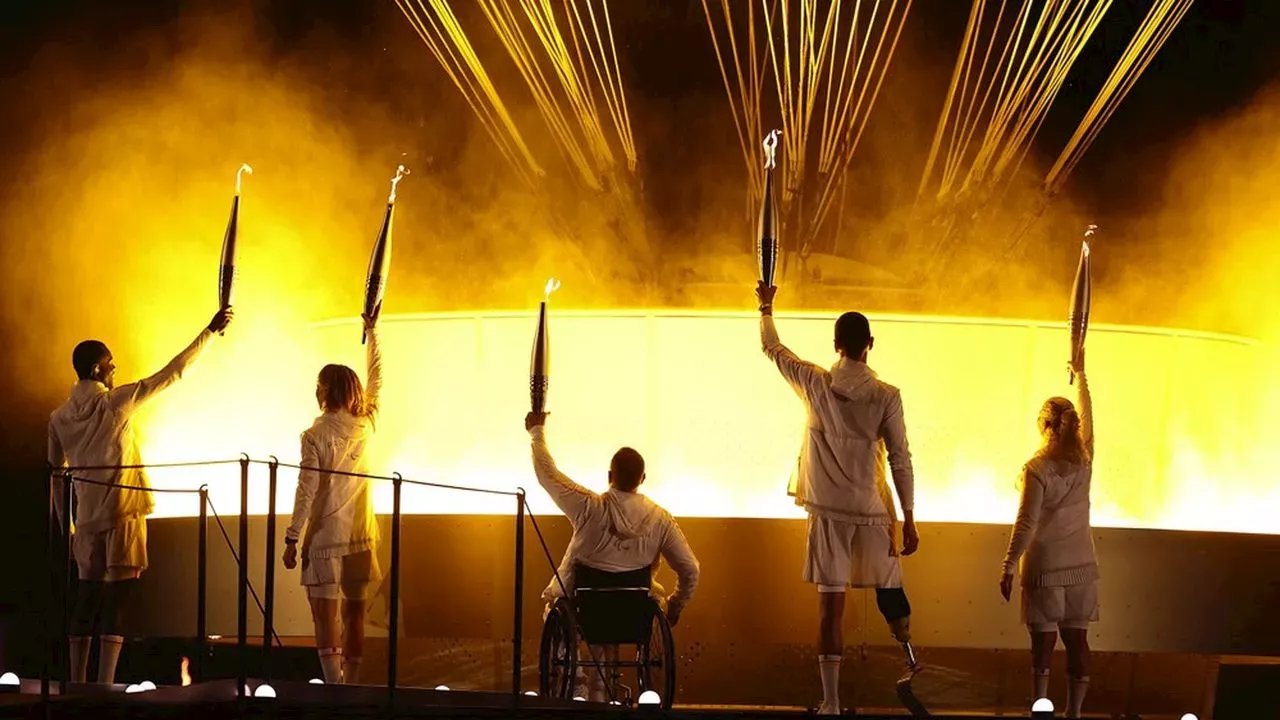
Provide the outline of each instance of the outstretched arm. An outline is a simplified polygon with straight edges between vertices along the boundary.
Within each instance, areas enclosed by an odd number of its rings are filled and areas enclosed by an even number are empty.
[[[670,526],[660,551],[662,556],[677,575],[677,583],[674,591],[668,600],[667,614],[672,625],[677,624],[684,609],[691,599],[698,584],[700,575],[700,565],[693,553],[683,533],[674,520],[669,518]]]
[[[1029,469],[1024,468],[1021,498],[1018,512],[1002,567],[1005,575],[1013,575],[1018,562],[1029,546],[1034,536],[1041,515],[1043,496],[1043,486],[1041,480]]]
[[[826,372],[814,364],[802,360],[781,343],[772,314],[775,288],[764,286],[762,282],[757,289],[757,295],[760,301],[761,323],[760,327],[762,348],[765,355],[773,361],[789,384],[802,395]]]
[[[1076,374],[1076,381],[1078,396],[1078,409],[1080,418],[1082,439],[1086,450],[1091,459],[1094,452],[1093,418],[1090,392],[1087,379],[1082,366]]]
[[[141,404],[178,381],[186,370],[195,362],[216,333],[226,328],[232,316],[230,308],[218,312],[210,323],[197,337],[192,343],[158,372],[142,380],[115,388],[109,394],[109,399],[113,407],[118,411],[128,411]]]
[[[371,418],[375,418],[380,407],[380,395],[382,387],[382,357],[377,328],[375,323],[365,317],[365,327],[367,331],[366,353],[367,357],[367,383],[365,397],[365,404],[366,412]]]
[[[540,484],[560,509],[575,526],[593,499],[597,497],[595,493],[575,483],[563,473],[559,471],[547,447],[543,422],[544,413],[539,415],[531,413],[526,420],[526,427],[531,436],[532,454],[535,473]]]
[[[286,532],[286,541],[296,542],[304,529],[319,486],[319,471],[309,468],[318,468],[320,462],[318,450],[310,436],[304,433],[302,437],[301,454],[301,465],[304,469],[300,470],[291,523]]]

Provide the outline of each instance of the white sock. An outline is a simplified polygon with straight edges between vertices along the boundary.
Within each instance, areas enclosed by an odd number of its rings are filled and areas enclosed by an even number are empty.
[[[71,672],[71,683],[85,683],[87,679],[87,674],[91,641],[91,637],[82,637],[74,636],[69,638],[69,656]]]
[[[1043,698],[1047,698],[1049,690],[1050,674],[1049,670],[1040,670],[1038,669],[1034,671],[1034,690],[1033,701]]]
[[[1082,717],[1082,708],[1085,696],[1089,687],[1089,676],[1070,678],[1068,702],[1067,718],[1078,718]]]
[[[357,657],[344,657],[342,664],[342,680],[343,684],[352,684],[356,682],[361,658]]]
[[[842,656],[838,655],[819,655],[819,665],[823,691],[823,709],[833,709],[838,713],[840,708],[839,693],[839,684]]]
[[[110,684],[114,683],[117,664],[124,642],[124,637],[113,635],[101,635],[99,639],[99,662],[97,682],[103,684]]]
[[[318,650],[319,659],[322,667],[323,679],[326,684],[342,684],[342,651],[338,648],[322,648]]]

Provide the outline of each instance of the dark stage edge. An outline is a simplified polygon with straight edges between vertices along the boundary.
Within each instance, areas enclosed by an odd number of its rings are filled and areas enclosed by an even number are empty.
[[[39,681],[24,680],[20,693],[0,694],[0,718],[253,718],[533,718],[664,718],[698,720],[721,718],[804,718],[812,715],[802,708],[747,706],[678,706],[672,711],[618,708],[594,703],[572,702],[506,694],[400,688],[394,713],[388,711],[385,686],[324,686],[292,681],[271,682],[279,697],[236,699],[236,680],[219,680],[182,687],[161,687],[151,692],[125,694],[125,686],[72,685],[64,697],[54,682],[48,707],[41,703]],[[950,712],[931,716],[940,719],[971,720],[1020,718],[1030,714],[994,714],[978,712]],[[855,717],[895,719],[911,717],[904,709],[858,708]],[[1127,716],[1151,720],[1176,717],[1160,715]],[[255,688],[263,681],[250,678],[248,687]],[[1090,718],[1111,717],[1086,714]]]

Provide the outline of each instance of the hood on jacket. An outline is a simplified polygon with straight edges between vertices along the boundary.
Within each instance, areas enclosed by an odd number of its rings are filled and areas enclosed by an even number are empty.
[[[873,370],[864,363],[841,357],[830,371],[832,393],[849,400],[860,399],[875,389],[877,377]]]
[[[316,418],[313,428],[322,429],[337,436],[349,438],[358,435],[363,431],[364,423],[368,418],[355,416],[345,411],[326,412]]]
[[[622,538],[636,538],[646,535],[660,512],[660,508],[646,497],[638,493],[626,492],[612,488],[602,495],[605,512],[610,530],[614,534]]]
[[[80,380],[73,388],[66,402],[62,407],[62,411],[67,419],[75,421],[83,421],[90,417],[95,411],[96,401],[108,392],[107,388],[101,383],[95,380]]]

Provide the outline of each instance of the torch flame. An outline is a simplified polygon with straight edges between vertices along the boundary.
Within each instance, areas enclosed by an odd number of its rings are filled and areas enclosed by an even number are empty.
[[[395,177],[391,181],[391,191],[389,197],[388,203],[393,204],[396,199],[396,187],[404,175],[410,174],[410,171],[403,165],[399,165],[397,169]]]
[[[781,135],[781,131],[775,129],[768,134],[764,140],[763,145],[765,152],[765,169],[775,168],[775,157],[777,142],[777,137]]]
[[[544,295],[548,301],[551,294],[560,288],[561,283],[552,276],[547,282],[544,288]]]
[[[242,164],[236,174],[236,195],[241,194],[241,186],[242,174],[244,173],[253,174],[253,169],[247,164]]]
[[[184,687],[190,686],[192,681],[189,671],[189,659],[184,656],[181,661],[181,668],[180,672],[181,678],[181,686]]]

